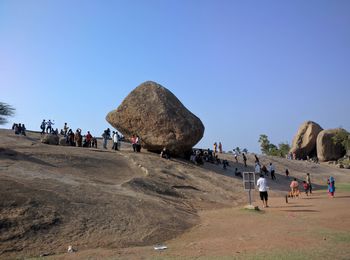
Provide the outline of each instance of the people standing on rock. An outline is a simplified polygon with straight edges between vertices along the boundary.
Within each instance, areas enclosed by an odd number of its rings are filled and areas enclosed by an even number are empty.
[[[247,162],[246,164],[247,160],[247,158],[245,154],[246,153],[242,153],[243,160],[244,162],[244,166],[247,167]]]
[[[328,193],[330,197],[334,198],[335,190],[335,181],[334,177],[330,176],[331,177],[327,180],[328,188]]]
[[[17,130],[18,134],[21,134],[22,130],[22,124],[20,123],[19,122]]]
[[[136,152],[136,136],[134,135],[132,135],[131,140],[130,140],[132,145],[133,151]]]
[[[217,144],[218,143],[214,142],[213,146],[214,150],[213,148],[214,152],[214,158],[217,153]]]
[[[115,150],[115,145],[114,141],[115,131],[112,131],[112,135],[111,136],[113,144],[111,149],[114,150]]]
[[[92,136],[89,130],[86,135],[86,140],[85,138],[86,142],[86,147],[91,147],[91,144]]]
[[[14,130],[15,135],[19,135],[19,125],[16,123],[14,123],[12,127],[12,130]]]
[[[64,136],[66,136],[69,128],[67,124],[68,123],[64,123],[63,132]]]
[[[312,187],[310,173],[307,173],[306,176],[306,183],[308,183],[309,187],[309,193],[312,194]]]
[[[257,186],[259,190],[260,196],[260,198],[262,201],[264,209],[265,207],[269,207],[268,204],[268,194],[267,189],[268,189],[267,185],[267,181],[262,173],[261,175],[260,173],[260,177],[257,182]]]
[[[41,127],[41,134],[45,134],[46,124],[46,123],[45,119],[44,119],[41,124],[40,129]]]
[[[96,137],[92,137],[91,142],[91,147],[98,149],[97,148],[97,138]]]
[[[118,147],[118,143],[119,139],[118,141],[119,138],[118,133],[113,131],[114,135],[113,133],[113,146],[114,150],[119,150]]]
[[[25,136],[26,136],[26,131],[25,133],[26,129],[26,128],[24,124],[23,123],[21,129],[20,134],[21,134]]]
[[[222,153],[222,143],[220,141],[218,146],[219,150],[219,153]]]
[[[275,169],[274,165],[270,162],[269,167],[269,169],[268,169],[271,175],[271,179],[274,180],[276,180],[275,173]]]
[[[260,164],[259,159],[256,154],[254,154],[255,158],[255,163],[256,163]]]
[[[238,162],[238,153],[234,148],[233,151],[233,155],[236,161],[237,164]]]
[[[45,124],[47,125],[46,129],[46,133],[51,133],[52,131],[52,125],[55,125],[53,124],[55,123],[51,122],[50,118],[49,121]]]
[[[110,137],[110,129],[108,128],[105,130],[104,131],[102,135],[103,139],[103,148],[106,149],[107,149],[107,144],[108,140]]]
[[[72,130],[73,129],[69,129],[68,133],[67,134],[69,142],[70,147],[71,146],[75,146],[75,142],[74,139],[75,141],[75,136]]]
[[[259,163],[255,163],[255,174],[260,174],[261,172],[260,164]]]
[[[136,141],[135,139],[136,145],[136,152],[141,152],[141,139],[138,134],[137,136],[136,134]]]
[[[82,147],[82,139],[81,130],[79,127],[76,131],[75,136],[75,140],[76,144],[78,147]]]

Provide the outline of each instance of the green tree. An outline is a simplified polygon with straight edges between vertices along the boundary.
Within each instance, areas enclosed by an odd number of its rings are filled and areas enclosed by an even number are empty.
[[[344,129],[340,129],[342,130],[336,132],[332,139],[334,144],[339,144],[343,146],[345,151],[349,151],[350,149],[350,133]]]
[[[278,145],[278,149],[280,152],[280,156],[284,157],[289,153],[290,149],[290,145],[287,143],[283,143],[283,142],[279,144]]]
[[[236,147],[235,150],[238,154],[241,153],[240,148],[238,147]]]
[[[0,103],[0,125],[5,124],[7,122],[6,117],[11,116],[14,114],[14,110],[16,110],[9,105],[5,103],[1,102]]]
[[[270,141],[268,140],[268,136],[264,134],[261,134],[258,141],[260,144],[261,149],[262,153],[267,155],[269,154],[270,146]]]
[[[290,149],[290,147],[288,143],[281,143],[277,146],[274,144],[270,143],[269,139],[268,141],[268,136],[264,134],[263,134],[261,135],[260,136],[259,141],[261,148],[262,153],[268,155],[274,156],[278,156],[285,157],[288,153]]]
[[[241,151],[246,154],[248,153],[248,152],[247,148],[245,148]]]

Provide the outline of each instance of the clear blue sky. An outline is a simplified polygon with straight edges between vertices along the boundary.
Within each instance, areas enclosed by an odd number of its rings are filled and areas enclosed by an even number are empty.
[[[25,123],[28,129],[38,129],[42,119],[54,119],[59,130],[65,121],[75,129],[79,127],[99,137],[109,125],[105,120],[106,113],[117,107],[133,88],[148,80],[156,81],[172,91],[188,109],[201,118],[205,126],[205,134],[198,146],[205,148],[212,147],[213,141],[222,142],[224,150],[229,150],[237,146],[256,152],[261,152],[257,141],[260,134],[267,134],[272,143],[291,142],[300,124],[307,120],[317,121],[323,128],[343,127],[350,130],[350,0],[242,1],[159,0],[91,1],[1,0],[0,5],[0,101],[8,103],[16,108],[16,114],[5,127],[10,127],[14,121]]]

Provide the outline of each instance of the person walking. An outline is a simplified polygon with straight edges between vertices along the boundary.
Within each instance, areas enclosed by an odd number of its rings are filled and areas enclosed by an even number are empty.
[[[265,207],[269,207],[268,204],[268,194],[267,189],[268,189],[267,185],[267,181],[262,173],[261,175],[260,173],[260,177],[257,181],[257,186],[259,190],[260,196],[260,198],[262,201],[264,209]]]
[[[233,154],[236,161],[237,164],[238,162],[238,153],[234,148],[233,150]]]
[[[288,168],[286,168],[285,173],[287,180],[289,177],[289,172]]]
[[[309,193],[312,194],[312,189],[311,178],[309,173],[307,173],[306,176],[306,183],[308,184],[309,188]]]
[[[255,158],[255,163],[261,164],[260,163],[259,159],[256,154],[254,154]]]
[[[244,162],[244,166],[247,167],[247,162],[246,164],[247,160],[247,158],[245,154],[246,153],[242,153],[243,160]]]
[[[333,199],[334,198],[335,188],[335,181],[334,177],[331,176],[328,180],[327,182],[328,186],[328,191],[329,197],[330,195]]]
[[[269,171],[271,175],[271,179],[274,180],[276,180],[275,173],[275,169],[274,165],[270,162],[269,167]]]

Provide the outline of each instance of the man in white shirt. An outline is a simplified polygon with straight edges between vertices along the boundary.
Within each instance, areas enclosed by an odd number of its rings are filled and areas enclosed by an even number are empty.
[[[268,169],[270,173],[272,180],[276,180],[275,173],[275,169],[274,165],[270,162],[269,167],[269,169]]]
[[[257,187],[259,188],[260,196],[261,199],[263,203],[263,208],[268,207],[268,199],[267,184],[267,180],[265,179],[263,174],[260,174],[260,178],[257,181]]]

